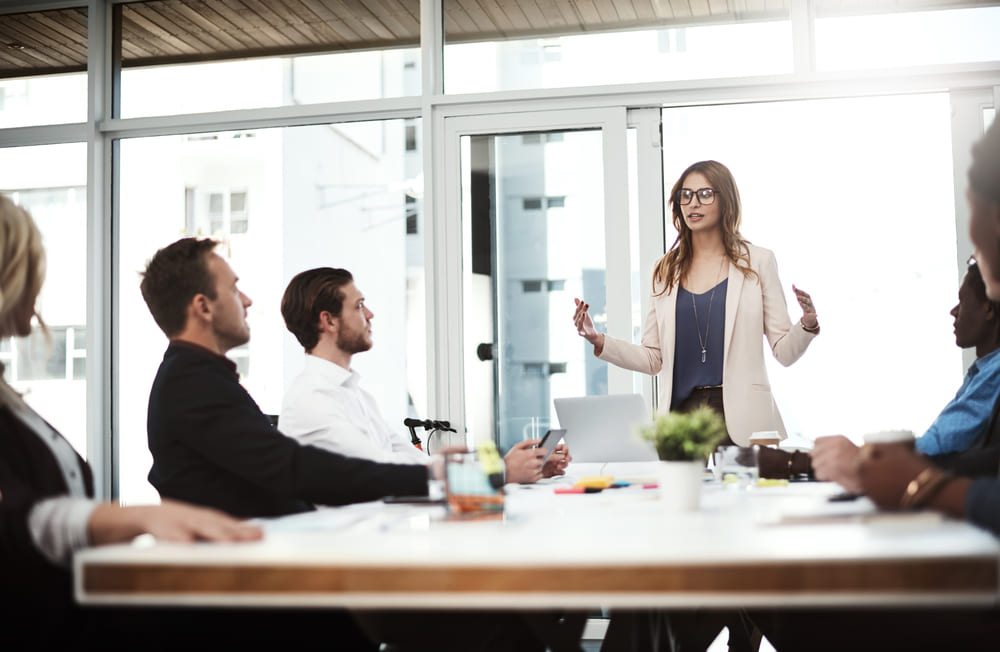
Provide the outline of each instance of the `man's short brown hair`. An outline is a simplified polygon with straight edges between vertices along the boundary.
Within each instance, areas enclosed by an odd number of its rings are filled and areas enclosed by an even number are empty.
[[[140,288],[144,299],[155,321],[167,337],[172,337],[184,330],[187,318],[187,307],[195,295],[203,294],[212,300],[216,299],[215,278],[208,268],[208,257],[220,243],[215,240],[188,237],[177,241],[157,251],[147,265],[142,277]]]
[[[349,270],[325,267],[309,270],[299,273],[291,280],[282,297],[281,310],[287,329],[292,333],[308,353],[318,344],[319,332],[318,326],[320,313],[325,311],[338,318],[342,310],[344,296],[343,287],[354,280]]]

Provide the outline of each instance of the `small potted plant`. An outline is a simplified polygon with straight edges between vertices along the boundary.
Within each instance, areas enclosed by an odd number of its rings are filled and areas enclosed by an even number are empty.
[[[710,407],[703,406],[687,413],[673,412],[656,417],[652,422],[639,428],[639,435],[652,442],[662,463],[659,482],[662,501],[673,511],[696,511],[699,507],[703,475],[707,460],[725,438],[727,433],[724,419]]]

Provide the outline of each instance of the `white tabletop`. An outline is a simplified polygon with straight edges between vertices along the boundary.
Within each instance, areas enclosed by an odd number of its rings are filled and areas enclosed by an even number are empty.
[[[570,479],[510,488],[502,520],[448,521],[444,507],[369,503],[264,521],[266,539],[257,543],[177,545],[140,540],[132,544],[91,549],[75,557],[76,597],[83,603],[119,604],[123,603],[467,608],[510,607],[740,606],[939,605],[944,598],[951,604],[996,605],[1000,544],[992,535],[965,523],[927,513],[879,514],[867,499],[832,503],[826,498],[841,491],[835,484],[801,483],[743,490],[706,484],[698,513],[667,513],[656,489],[642,489],[642,480],[655,478],[655,466],[612,468],[575,467]],[[636,481],[632,486],[593,494],[557,495],[553,489],[594,471],[613,472],[616,478]]]

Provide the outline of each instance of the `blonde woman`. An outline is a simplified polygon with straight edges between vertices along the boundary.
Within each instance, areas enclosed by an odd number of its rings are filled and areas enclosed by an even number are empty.
[[[738,188],[728,168],[717,161],[699,161],[686,169],[672,189],[670,202],[677,239],[655,268],[652,281],[652,299],[639,346],[595,331],[588,304],[577,298],[574,320],[578,333],[594,346],[594,355],[620,367],[652,375],[660,374],[659,409],[685,411],[706,403],[724,416],[731,441],[746,446],[753,431],[777,431],[782,439],[787,435],[772,394],[764,364],[762,339],[765,335],[775,358],[786,367],[799,359],[820,329],[811,295],[792,286],[803,314],[796,324],[790,320],[773,252],[750,244],[740,235],[741,206]]]
[[[91,468],[53,427],[30,408],[7,382],[0,377],[0,578],[0,609],[9,625],[3,638],[18,637],[18,623],[46,623],[44,627],[25,627],[35,642],[77,641],[86,629],[84,613],[72,604],[69,565],[73,552],[88,546],[128,541],[144,532],[166,541],[247,541],[261,538],[260,528],[242,523],[219,512],[168,501],[158,506],[124,507],[94,500]],[[0,339],[30,335],[35,303],[44,278],[44,255],[40,234],[29,213],[0,194]],[[20,621],[15,614],[24,614],[26,620]]]

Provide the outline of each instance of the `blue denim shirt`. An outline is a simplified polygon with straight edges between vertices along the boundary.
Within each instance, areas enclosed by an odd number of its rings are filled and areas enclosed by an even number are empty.
[[[988,426],[992,411],[1000,393],[1000,348],[972,363],[955,397],[949,402],[924,435],[916,440],[916,449],[927,456],[962,451],[969,448]]]

